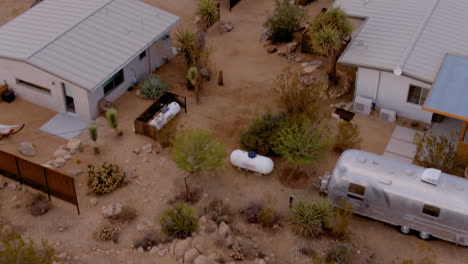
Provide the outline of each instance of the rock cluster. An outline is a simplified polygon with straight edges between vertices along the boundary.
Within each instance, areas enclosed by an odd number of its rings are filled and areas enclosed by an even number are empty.
[[[83,151],[83,145],[82,141],[78,138],[73,138],[65,145],[60,146],[53,154],[53,159],[42,165],[50,168],[59,168],[63,166],[67,160],[72,160],[72,155],[79,151]],[[79,169],[73,169],[66,173],[74,178],[83,172]]]

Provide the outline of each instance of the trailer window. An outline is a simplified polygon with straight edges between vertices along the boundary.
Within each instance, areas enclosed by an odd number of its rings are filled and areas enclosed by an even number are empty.
[[[432,216],[433,217],[439,217],[440,212],[440,208],[430,205],[425,204],[423,207],[422,213],[426,215]]]
[[[363,201],[364,200],[363,198],[365,191],[365,187],[361,185],[353,183],[350,183],[348,189],[348,194],[347,196],[351,198]]]

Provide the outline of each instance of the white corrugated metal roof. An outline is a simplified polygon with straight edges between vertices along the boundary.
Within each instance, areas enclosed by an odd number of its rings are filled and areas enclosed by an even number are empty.
[[[0,28],[0,57],[8,57],[23,60],[86,89],[91,90],[100,85],[150,44],[169,30],[179,22],[179,17],[136,0],[47,0],[31,9],[16,19]],[[22,42],[19,46],[15,46],[15,42]]]
[[[336,0],[334,5],[343,7],[349,16],[367,17],[365,24],[340,58],[341,63],[392,71],[398,68],[406,75],[431,83],[435,80],[437,72],[446,53],[468,54],[468,46],[465,42],[468,38],[468,25],[467,21],[468,7],[468,1],[450,0]]]

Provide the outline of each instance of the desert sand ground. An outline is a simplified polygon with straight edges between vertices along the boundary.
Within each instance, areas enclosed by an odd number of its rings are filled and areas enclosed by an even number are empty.
[[[183,189],[183,174],[171,160],[167,149],[159,154],[134,154],[131,150],[153,141],[149,138],[133,134],[133,120],[152,103],[141,99],[132,92],[128,92],[115,103],[119,113],[124,136],[118,139],[102,117],[98,118],[100,155],[94,155],[90,146],[73,157],[82,159],[81,165],[69,160],[60,170],[65,172],[78,168],[85,171],[87,164],[99,164],[105,161],[116,163],[126,170],[134,171],[130,184],[108,195],[98,197],[99,204],[95,207],[90,206],[85,172],[75,178],[81,212],[78,216],[75,207],[53,198],[53,209],[41,217],[32,217],[25,207],[30,193],[5,189],[0,191],[1,206],[0,217],[14,226],[27,237],[37,240],[45,238],[60,252],[65,252],[72,257],[70,263],[177,263],[169,256],[160,257],[126,252],[135,239],[141,237],[146,232],[137,230],[138,225],[158,229],[157,216],[167,207],[167,202]],[[212,50],[212,60],[216,68],[224,71],[224,86],[216,86],[216,79],[206,85],[201,98],[201,104],[197,105],[192,92],[186,90],[183,78],[185,70],[181,58],[174,58],[157,73],[170,82],[174,92],[187,96],[188,104],[188,114],[182,114],[174,121],[179,131],[188,128],[202,128],[211,131],[227,145],[228,151],[239,147],[239,135],[248,125],[250,119],[267,111],[280,111],[276,96],[271,87],[272,81],[285,65],[294,63],[274,54],[268,54],[258,40],[263,29],[262,24],[267,16],[265,9],[274,6],[274,0],[243,0],[229,13],[223,5],[222,20],[233,22],[235,30],[220,35],[215,25],[208,34],[208,44]],[[205,204],[214,197],[225,200],[234,210],[239,210],[249,201],[262,200],[267,196],[274,207],[283,215],[287,215],[289,195],[312,200],[318,197],[318,192],[312,185],[317,178],[333,167],[338,155],[332,153],[314,165],[305,167],[311,178],[308,187],[300,190],[287,188],[279,183],[277,169],[273,174],[263,177],[242,173],[227,164],[216,172],[198,175],[191,180],[192,185],[202,187],[206,195],[199,203]],[[402,236],[395,228],[376,221],[356,216],[351,223],[351,240],[355,249],[351,263],[362,263],[361,253],[375,252],[375,263],[391,263],[395,258],[404,259],[418,256],[418,239],[413,236]],[[0,149],[16,153],[17,143],[26,140],[35,144],[39,154],[31,160],[42,163],[50,160],[55,150],[67,141],[38,131],[39,127],[54,115],[52,111],[39,107],[19,99],[11,104],[0,103],[0,123],[5,124],[24,122],[28,125],[21,133],[0,142]],[[248,231],[264,252],[276,254],[279,263],[312,263],[309,258],[299,255],[296,248],[306,245],[316,248],[323,248],[323,241],[303,240],[292,234],[287,227],[275,233],[267,232],[258,227],[245,224],[241,219],[236,219],[235,224],[237,228]],[[117,244],[97,242],[92,239],[92,233],[102,221],[101,206],[117,202],[130,205],[138,210],[138,219],[123,231]],[[361,149],[375,153],[382,154],[394,128],[393,124],[357,115],[354,120],[361,126]],[[427,243],[437,255],[439,263],[468,263],[468,253],[466,249],[447,242],[435,240]],[[193,20],[196,0],[144,0],[149,3],[179,15],[186,26],[194,27]],[[31,1],[14,1],[2,0],[0,4],[1,24],[11,19],[11,9],[25,10]],[[330,0],[321,0],[308,7],[311,17],[331,4]],[[96,253],[95,248],[115,251],[107,255]],[[65,232],[59,232],[57,228],[58,223],[69,227]],[[85,143],[89,143],[86,132],[81,137]],[[306,60],[317,59],[311,56],[304,56]],[[325,106],[336,102],[325,102]]]

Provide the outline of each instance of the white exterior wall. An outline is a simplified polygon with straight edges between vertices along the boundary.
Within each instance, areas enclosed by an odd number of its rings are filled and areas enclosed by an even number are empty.
[[[423,110],[421,105],[419,105],[407,102],[407,98],[410,85],[416,85],[421,87],[430,89],[432,85],[404,76],[398,76],[392,73],[362,68],[358,69],[356,84],[356,95],[368,97],[372,99],[377,108],[384,108],[396,111],[397,115],[403,116],[412,119],[427,123],[431,123],[433,113]]]

